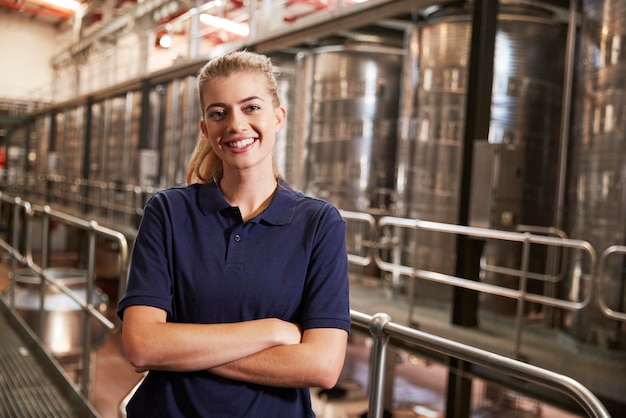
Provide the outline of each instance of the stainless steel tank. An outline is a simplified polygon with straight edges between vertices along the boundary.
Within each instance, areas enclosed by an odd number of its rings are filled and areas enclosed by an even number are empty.
[[[289,59],[276,55],[278,56],[271,56],[272,62],[275,68],[278,90],[282,105],[286,108],[287,116],[284,124],[282,128],[276,135],[276,143],[274,149],[275,162],[279,173],[283,176],[288,183],[297,188],[301,188],[298,177],[298,169],[297,165],[298,161],[298,143],[295,136],[295,106],[294,102],[295,98],[295,60],[290,57]]]
[[[626,204],[624,167],[626,163],[626,76],[626,9],[622,0],[583,0],[577,69],[578,80],[575,101],[574,135],[571,148],[571,179],[569,189],[570,234],[572,238],[585,240],[592,244],[598,254],[613,245],[623,245],[626,237]],[[567,314],[563,325],[571,334],[582,340],[608,346],[617,346],[626,339],[624,325],[603,315],[594,303],[585,310]],[[603,286],[599,294],[611,309],[623,313],[626,309],[626,288],[623,255],[618,254],[608,257],[602,278]],[[565,293],[573,300],[580,300],[589,289],[589,282],[580,278],[570,283]],[[573,258],[570,271],[588,271],[585,260]]]
[[[407,158],[406,191],[402,205],[406,211],[405,217],[448,223],[457,223],[457,212],[465,109],[467,72],[471,26],[468,15],[461,14],[438,19],[433,18],[418,29],[418,35],[410,40],[416,44],[408,47],[417,50],[416,66],[412,70],[418,75],[414,78],[418,85],[403,87],[407,89],[415,88],[416,94],[411,115],[408,146],[408,152],[399,158]],[[453,274],[455,261],[454,236],[431,232],[411,233],[407,231],[404,264],[423,269]],[[427,282],[421,282],[413,291],[414,296],[431,296],[437,300],[449,300],[451,291],[448,286]]]
[[[151,104],[152,102],[149,142],[148,148],[159,156],[155,165],[149,161],[141,167],[144,173],[153,170],[156,175],[152,181],[140,181],[141,186],[150,186],[167,187],[178,186],[186,183],[186,174],[188,162],[199,136],[199,121],[202,113],[197,102],[196,82],[195,77],[188,76],[184,78],[172,80],[165,85],[156,86],[151,92]],[[162,162],[160,168],[158,161]]]
[[[91,187],[89,190],[90,202],[98,202],[89,206],[88,216],[95,216],[100,220],[113,223],[121,228],[131,228],[136,227],[137,194],[127,185],[138,185],[140,172],[140,133],[142,96],[141,92],[129,91],[125,95],[108,98],[96,107],[97,112],[92,115],[92,134],[94,135],[90,144],[90,155],[89,180],[93,183],[99,183],[99,187]]]
[[[297,137],[301,138],[295,146],[293,152],[302,163],[303,191],[331,202],[341,210],[366,212],[376,216],[388,213],[395,197],[396,153],[400,82],[404,50],[381,44],[352,41],[345,44],[320,47],[297,55],[297,65],[299,74],[298,85],[304,91],[297,95],[297,109],[300,120]],[[370,250],[371,242],[365,224],[348,222],[347,229],[347,245],[349,253],[364,255]],[[374,264],[363,268],[351,265],[351,271],[355,276],[379,279],[382,274]]]
[[[301,54],[297,57],[300,68],[309,68],[308,78],[305,82],[309,99],[301,112],[308,112],[307,136],[304,142],[304,188],[306,192],[330,201],[341,209],[369,212],[387,211],[394,190],[399,92],[403,49],[374,44],[348,43],[343,45],[321,47]]]
[[[48,284],[45,287],[45,294],[42,332],[39,337],[43,344],[57,357],[64,357],[78,354],[82,352],[83,322],[84,313],[80,305],[67,295],[52,285]],[[16,284],[14,296],[14,305],[17,312],[37,334],[39,328],[40,298],[41,278],[30,269],[17,270],[15,277]],[[84,300],[86,299],[86,272],[82,270],[59,268],[52,268],[47,270],[57,281],[71,289],[72,293]],[[105,342],[107,335],[107,329],[95,319],[90,319],[91,329],[91,343],[93,348],[97,347]],[[109,300],[106,294],[102,293],[100,289],[95,289],[93,304],[95,308],[103,314],[106,312]]]
[[[141,93],[130,91],[124,95],[108,98],[102,101],[95,102],[92,106],[90,150],[88,164],[89,179],[95,181],[137,184],[139,171],[138,159],[139,147],[139,134],[141,119]],[[64,132],[58,132],[57,136],[61,138]],[[78,177],[83,172],[78,170]]]
[[[561,94],[566,27],[556,21],[549,12],[535,7],[509,6],[502,4],[499,8],[496,32],[490,130],[489,138],[481,138],[492,144],[507,144],[515,147],[523,164],[522,188],[511,192],[519,202],[516,216],[510,224],[490,225],[500,229],[513,229],[517,224],[550,225],[553,217],[555,181],[557,170]],[[467,79],[471,30],[471,16],[462,9],[444,9],[426,18],[414,40],[418,51],[416,95],[410,129],[404,206],[408,217],[453,224],[458,222],[459,192],[466,103]],[[434,232],[421,232],[410,238],[405,256],[409,265],[446,274],[455,274],[455,236]],[[501,246],[494,247],[488,244],[484,252],[490,263],[501,265],[519,264],[519,250]],[[451,298],[450,287],[426,282],[417,289],[418,294],[439,300]],[[485,280],[515,287],[518,279],[487,274]]]

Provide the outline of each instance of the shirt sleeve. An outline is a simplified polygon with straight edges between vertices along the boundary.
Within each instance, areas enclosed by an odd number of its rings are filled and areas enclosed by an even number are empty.
[[[316,231],[307,276],[303,301],[303,329],[314,328],[336,328],[343,329],[349,332],[350,326],[349,287],[347,252],[346,243],[346,224],[339,212],[333,205],[326,204],[322,211]]]
[[[168,316],[172,316],[172,276],[168,261],[171,257],[168,247],[171,240],[171,226],[168,221],[167,210],[163,200],[158,193],[150,199],[146,204],[133,248],[126,289],[118,304],[118,316],[123,319],[124,308],[135,305],[149,306],[159,308],[168,312]]]

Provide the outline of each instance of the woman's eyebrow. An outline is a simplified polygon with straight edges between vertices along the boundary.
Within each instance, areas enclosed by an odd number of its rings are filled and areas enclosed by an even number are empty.
[[[251,96],[244,99],[239,102],[240,104],[243,103],[254,100],[257,100],[264,101],[263,98],[262,98],[258,96]]]
[[[258,96],[249,96],[239,101],[238,104],[242,104],[253,100],[259,100],[264,102],[263,98],[262,98]],[[226,107],[226,103],[217,102],[215,103],[211,103],[207,105],[205,110],[207,110],[212,107]]]

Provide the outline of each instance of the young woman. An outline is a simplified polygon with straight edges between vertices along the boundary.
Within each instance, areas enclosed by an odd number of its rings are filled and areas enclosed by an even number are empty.
[[[203,115],[200,125],[202,133],[189,165],[188,186],[161,191],[147,202],[134,248],[126,292],[119,301],[118,314],[123,320],[123,342],[128,359],[138,372],[150,371],[127,406],[128,416],[155,417],[293,418],[313,417],[308,387],[333,388],[343,366],[350,323],[345,223],[334,206],[296,191],[277,175],[273,160],[274,137],[285,121],[285,109],[281,106],[271,62],[267,57],[250,52],[234,51],[212,60],[198,74],[198,89]]]

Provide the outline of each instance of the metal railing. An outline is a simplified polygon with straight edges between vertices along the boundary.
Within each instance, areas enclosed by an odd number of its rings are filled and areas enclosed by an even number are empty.
[[[42,202],[82,211],[88,215],[103,219],[116,221],[126,225],[132,224],[133,217],[142,216],[145,201],[157,190],[151,187],[141,187],[135,184],[122,183],[111,181],[95,180],[51,174],[30,174],[15,177],[14,182],[4,187],[11,192],[19,193],[21,197],[37,202]]]
[[[521,339],[524,322],[524,304],[530,302],[571,311],[579,311],[588,306],[595,296],[605,315],[612,319],[626,321],[626,313],[612,311],[604,301],[601,293],[593,290],[602,288],[601,275],[596,274],[597,257],[594,247],[586,241],[563,238],[557,234],[550,236],[536,233],[505,231],[457,225],[412,219],[384,216],[377,220],[371,215],[346,211],[340,211],[345,220],[375,225],[364,231],[373,235],[361,239],[374,244],[364,247],[365,254],[357,255],[363,261],[372,259],[380,270],[393,274],[407,277],[412,281],[418,279],[459,287],[515,300],[517,304],[513,343],[513,356],[520,356]],[[438,232],[444,234],[461,235],[481,239],[520,243],[522,247],[519,269],[504,268],[492,265],[487,266],[489,270],[514,276],[520,278],[517,289],[423,269],[385,260],[381,253],[383,249],[388,251],[390,246],[397,245],[399,241],[385,231],[390,228],[405,228],[415,230]],[[530,251],[531,245],[541,245],[553,250],[571,249],[579,251],[587,257],[586,270],[580,272],[580,279],[591,284],[580,300],[566,300],[528,292],[527,287],[528,279],[540,280],[552,283],[563,276],[564,272],[560,271],[558,275],[544,274],[529,271]],[[618,252],[626,253],[626,247],[614,247],[607,250],[603,256],[602,261],[609,255]],[[415,306],[414,298],[409,293],[409,318]]]
[[[626,312],[619,312],[609,307],[604,297],[604,291],[603,293],[604,286],[606,266],[608,258],[617,254],[626,255],[626,246],[619,245],[609,246],[601,255],[598,268],[597,279],[597,298],[599,306],[604,315],[610,318],[626,322]],[[624,293],[625,289],[622,287],[620,294]],[[624,286],[623,282],[622,280],[622,286]]]
[[[388,314],[382,313],[371,316],[351,310],[351,318],[353,325],[369,330],[374,340],[370,362],[368,418],[379,418],[383,417],[385,387],[386,361],[389,346],[392,340],[396,340],[416,345],[425,349],[504,373],[513,377],[561,392],[575,401],[592,418],[610,418],[609,414],[605,407],[591,391],[577,381],[569,377],[513,359],[411,328],[393,322]]]
[[[348,253],[348,261],[352,264],[364,267],[370,265],[374,260],[374,252],[371,250],[375,244],[375,242],[371,240],[376,238],[376,221],[373,216],[365,213],[348,211],[340,211],[344,219],[347,220],[353,221],[360,227],[365,227],[364,234],[356,234],[348,239],[354,239],[355,242],[351,243],[359,253]]]
[[[15,309],[16,271],[18,264],[31,270],[40,277],[39,290],[39,330],[34,330],[41,338],[44,311],[47,285],[51,285],[73,300],[83,310],[82,359],[80,374],[81,390],[88,398],[91,391],[91,345],[90,318],[94,318],[97,322],[110,331],[116,329],[116,325],[94,307],[95,281],[94,268],[97,237],[103,237],[117,243],[119,250],[119,265],[120,277],[125,277],[128,261],[128,244],[125,236],[120,232],[100,226],[94,221],[90,221],[50,209],[49,205],[37,206],[23,200],[19,197],[12,197],[0,192],[0,214],[5,203],[12,205],[11,244],[0,237],[0,247],[11,256],[11,279],[6,299],[10,308]],[[48,269],[48,261],[50,253],[50,228],[51,220],[87,232],[86,285],[85,300],[59,281]],[[36,264],[33,257],[34,238],[33,227],[36,217],[40,217],[42,227],[41,234],[41,265]]]
[[[517,304],[513,343],[513,354],[518,356],[522,337],[524,305],[529,302],[578,312],[589,305],[594,295],[602,312],[609,318],[626,322],[626,313],[609,308],[602,293],[592,291],[603,289],[603,268],[605,259],[611,255],[622,252],[618,246],[609,247],[603,254],[598,273],[593,272],[596,266],[596,254],[594,248],[586,241],[567,239],[558,231],[546,231],[526,226],[523,232],[503,231],[387,216],[376,218],[370,214],[350,211],[341,211],[343,217],[352,224],[358,224],[360,228],[354,239],[354,250],[347,255],[352,265],[367,267],[373,263],[384,272],[389,272],[396,280],[400,276],[408,277],[412,282],[418,279],[459,287],[515,300]],[[481,263],[481,269],[497,274],[505,274],[519,279],[517,289],[444,274],[401,264],[396,259],[391,262],[384,259],[382,252],[402,243],[388,231],[397,228],[405,228],[454,235],[465,235],[477,238],[522,243],[521,264],[518,269]],[[96,219],[101,223],[122,231],[132,239],[133,227],[130,217],[141,217],[144,201],[158,189],[108,182],[73,179],[55,175],[49,175],[44,178],[23,177],[19,185],[26,197],[67,207],[74,208],[77,217]],[[538,280],[551,284],[562,279],[566,267],[565,256],[561,257],[559,274],[539,273],[528,270],[530,245],[545,245],[554,253],[567,248],[581,250],[588,259],[587,270],[581,274],[581,280],[588,281],[591,285],[582,300],[572,301],[533,293],[526,291],[528,280]],[[416,306],[410,293],[409,317]]]
[[[384,414],[385,387],[386,377],[388,349],[392,341],[400,341],[418,346],[424,349],[479,365],[562,393],[572,399],[592,418],[611,418],[610,414],[596,396],[586,387],[572,378],[513,359],[467,345],[394,323],[388,314],[381,313],[371,316],[351,309],[352,326],[369,332],[374,341],[370,358],[370,370],[368,384],[368,407],[367,418],[382,418]],[[126,418],[126,406],[141,383],[143,379],[131,389],[119,405],[119,418]]]
[[[128,258],[128,247],[126,239],[122,233],[99,226],[96,222],[83,219],[52,210],[49,206],[34,206],[18,197],[11,197],[0,192],[0,214],[4,203],[12,204],[12,245],[0,238],[0,247],[11,255],[13,274],[18,263],[29,267],[41,277],[41,283],[51,284],[78,303],[85,313],[84,329],[88,329],[87,319],[93,317],[110,330],[115,329],[115,325],[94,308],[90,301],[93,296],[94,278],[95,238],[99,235],[118,242],[120,250],[120,278],[125,277]],[[590,417],[606,418],[610,416],[600,401],[584,386],[569,377],[516,360],[391,322],[389,315],[382,313],[371,316],[351,310],[351,319],[354,327],[368,330],[374,339],[370,363],[368,418],[379,418],[383,416],[387,349],[392,339],[419,346],[428,350],[495,370],[520,379],[564,393],[578,403]],[[47,259],[49,230],[51,219],[88,232],[87,280],[88,286],[86,300],[81,299],[47,272]],[[466,234],[473,236],[505,239],[528,243],[534,242],[580,249],[586,251],[595,263],[595,254],[590,246],[584,242],[534,235],[527,233],[507,233],[477,228],[459,227],[422,221],[388,217],[381,218],[377,224],[369,214],[342,212],[343,217],[365,224],[368,235],[376,236],[378,228],[388,225],[399,225]],[[382,269],[402,269],[403,273],[416,277],[424,277],[450,284],[512,297],[525,297],[522,292],[491,285],[484,286],[473,281],[455,277],[435,275],[414,269],[404,271],[406,266],[390,265],[379,258],[375,246],[368,246],[371,253],[365,256],[357,255],[352,261],[366,266],[373,258]],[[42,221],[42,267],[35,264],[32,253],[32,227],[35,216],[40,216]],[[87,331],[83,336],[83,347],[82,392],[88,394],[90,389],[89,374],[89,336]],[[555,301],[548,301],[554,305],[575,309],[588,303],[569,303],[564,305]],[[21,246],[20,233],[25,237],[24,255],[18,250]],[[626,247],[613,248],[611,252],[626,252]],[[13,293],[14,280],[12,280],[9,296]],[[45,298],[43,290],[40,297]]]
[[[512,232],[447,224],[414,219],[410,220],[402,218],[384,217],[379,220],[379,228],[390,225],[457,235],[465,235],[469,237],[522,243],[522,250],[518,289],[512,289],[502,286],[480,282],[473,280],[386,262],[377,256],[376,263],[382,270],[394,272],[398,270],[412,278],[418,278],[473,290],[481,292],[515,299],[517,303],[513,344],[513,356],[519,356],[523,323],[524,305],[527,301],[574,311],[582,309],[588,305],[592,296],[592,291],[586,293],[583,300],[577,302],[564,300],[531,293],[526,290],[529,272],[530,248],[531,244],[538,244],[550,247],[573,248],[586,253],[589,259],[589,269],[586,274],[581,272],[582,277],[592,282],[596,258],[595,249],[586,241],[558,238],[532,234],[527,232]]]

